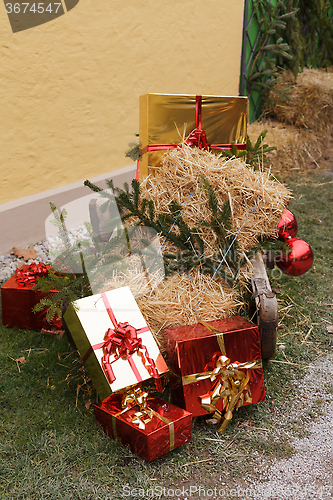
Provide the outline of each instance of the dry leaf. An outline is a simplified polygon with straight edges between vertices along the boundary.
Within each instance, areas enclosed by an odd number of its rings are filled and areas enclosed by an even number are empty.
[[[17,256],[18,258],[22,258],[26,261],[28,261],[30,259],[34,259],[37,257],[37,253],[35,249],[33,248],[24,249],[20,249],[16,247],[13,247],[11,251],[11,254],[13,254]]]
[[[86,401],[85,402],[85,406],[87,410],[89,410],[91,406],[91,401],[90,399]]]
[[[53,329],[47,330],[49,329],[42,328],[41,330],[41,334],[46,335],[52,335],[58,339],[62,338],[65,332],[65,330],[59,329]]]
[[[328,325],[326,329],[328,333],[333,333],[333,325]]]
[[[218,421],[220,420],[213,418],[209,419],[205,419],[207,420],[205,422],[210,425],[216,425],[220,422]]]
[[[19,373],[21,373],[20,367],[19,365],[20,363],[23,364],[26,362],[25,357],[21,357],[16,359],[13,358],[7,354],[8,357],[15,362],[16,362],[16,363]]]

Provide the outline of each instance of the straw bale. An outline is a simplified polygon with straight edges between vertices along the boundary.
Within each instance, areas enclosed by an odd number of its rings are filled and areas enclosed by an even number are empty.
[[[162,351],[164,350],[164,344],[163,329],[166,328],[196,323],[200,320],[208,321],[228,317],[236,313],[236,308],[242,305],[238,298],[236,291],[228,286],[224,280],[220,278],[214,278],[210,283],[211,277],[201,274],[197,271],[193,271],[189,274],[180,273],[174,274],[163,281],[159,286],[137,300],[138,305]]]
[[[128,286],[135,298],[148,293],[164,279],[164,269],[157,272],[147,274],[147,271],[142,266],[140,258],[134,257],[125,258],[123,264],[129,266],[123,271],[120,269],[114,269],[110,271],[106,265],[105,274],[101,268],[100,273],[91,280],[91,285],[95,293],[100,293],[126,286]]]
[[[333,68],[325,69],[311,69],[305,68],[298,76],[296,82],[290,70],[281,72],[281,82],[276,85],[277,90],[284,91],[288,89],[288,95],[289,99],[281,101],[279,95],[275,92],[270,95],[271,102],[267,105],[267,110],[271,116],[282,122],[314,131],[325,131],[329,126],[333,124]]]
[[[275,146],[277,150],[267,153],[268,165],[274,175],[287,170],[305,170],[311,162],[319,162],[324,158],[328,156],[333,147],[332,134],[333,136],[333,125],[324,132],[319,133],[315,133],[311,130],[304,128],[298,128],[294,125],[289,125],[276,120],[267,118],[253,123],[248,126],[248,134],[252,143],[254,143],[261,132],[266,129],[267,133],[264,142],[271,146]]]
[[[90,284],[94,293],[99,293],[123,287],[128,286],[135,298],[148,293],[160,283],[165,278],[163,258],[160,252],[160,248],[161,244],[160,239],[156,232],[150,228],[137,227],[131,235],[130,242],[131,251],[141,249],[140,254],[136,253],[121,255],[121,248],[115,247],[115,252],[106,257],[103,264],[95,266],[88,271]],[[147,248],[141,245],[142,238],[148,239],[150,243],[147,253]],[[113,257],[118,257],[115,261],[108,257]]]
[[[278,94],[271,93],[271,102],[267,107],[264,119],[249,125],[248,134],[253,144],[262,130],[268,130],[265,140],[270,146],[275,146],[277,150],[268,153],[269,166],[274,174],[292,170],[304,170],[311,165],[317,167],[321,161],[330,156],[333,150],[333,68],[323,69],[305,69],[298,75],[296,82],[290,71],[282,71],[281,76],[282,81],[277,85],[277,89],[282,91],[288,89],[289,100],[280,101]]]
[[[157,213],[169,213],[169,203],[173,200],[177,201],[183,208],[181,215],[186,223],[192,227],[201,219],[210,220],[211,214],[206,193],[201,187],[201,174],[205,176],[214,190],[221,204],[229,199],[231,203],[232,214],[231,223],[233,236],[239,230],[250,211],[255,207],[255,212],[250,214],[237,237],[238,247],[242,250],[246,251],[257,245],[257,239],[258,235],[276,236],[277,232],[276,228],[282,212],[291,196],[289,191],[277,181],[272,179],[267,171],[255,171],[237,158],[228,159],[218,156],[206,151],[184,145],[182,148],[169,150],[164,154],[161,164],[155,171],[155,175],[149,175],[141,184],[142,197],[154,200],[155,208]],[[220,250],[217,246],[215,237],[211,230],[201,227],[198,231],[207,246],[209,256]]]

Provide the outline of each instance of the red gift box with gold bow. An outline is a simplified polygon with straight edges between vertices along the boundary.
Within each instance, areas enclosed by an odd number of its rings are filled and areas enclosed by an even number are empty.
[[[53,320],[51,325],[46,319],[46,310],[34,313],[32,309],[42,298],[58,292],[55,290],[45,293],[33,290],[38,277],[44,277],[49,271],[49,267],[42,263],[33,263],[29,265],[24,265],[17,269],[13,275],[1,286],[1,296],[2,322],[4,326],[15,328],[39,330],[44,329],[50,330],[51,327],[61,328],[61,320]]]
[[[193,413],[193,416],[205,415],[216,412],[216,416],[223,411],[227,413],[227,418],[231,419],[233,410],[242,405],[252,404],[265,400],[265,391],[261,358],[260,341],[258,327],[241,317],[237,316],[224,319],[199,323],[164,330],[167,354],[170,371],[170,384],[173,401],[178,405]]]
[[[124,395],[117,393],[112,395],[101,403],[94,406],[95,417],[109,436],[121,441],[123,445],[129,445],[132,451],[147,460],[151,461],[184,444],[191,440],[192,420],[192,414],[158,398],[151,397],[143,390],[137,388],[127,391]]]
[[[160,352],[155,340],[140,311],[133,295],[128,287],[120,288],[80,299],[70,304],[64,316],[65,322],[71,334],[101,400],[103,400],[115,392],[149,379],[154,378],[158,390],[160,384],[159,375],[167,372],[168,368]]]
[[[198,147],[203,149],[220,151],[231,150],[233,144],[239,149],[246,149],[247,119],[248,102],[246,97],[236,97],[196,95],[148,94],[140,96],[140,121],[139,125],[140,145],[140,158],[138,162],[137,179],[141,181],[156,168],[166,150],[172,148],[177,148],[183,140],[189,145]]]

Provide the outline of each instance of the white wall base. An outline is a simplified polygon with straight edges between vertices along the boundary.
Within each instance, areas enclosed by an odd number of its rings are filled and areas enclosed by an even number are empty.
[[[59,208],[64,205],[81,197],[91,194],[91,190],[87,187],[83,185],[84,180],[65,186],[47,191],[31,196],[0,205],[0,254],[8,254],[13,247],[24,248],[39,242],[45,240],[45,222],[47,218],[51,213],[49,202],[53,202]],[[106,189],[105,179],[113,179],[115,187],[122,187],[125,182],[130,183],[135,176],[136,172],[136,163],[125,168],[95,177],[88,179],[100,187]]]

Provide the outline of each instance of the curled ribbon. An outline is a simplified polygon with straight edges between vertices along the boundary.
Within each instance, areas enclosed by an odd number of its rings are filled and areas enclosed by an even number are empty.
[[[210,379],[214,384],[212,390],[207,394],[200,396],[202,407],[211,413],[214,412],[214,417],[220,421],[220,425],[218,429],[218,433],[223,433],[231,420],[233,415],[232,413],[234,409],[238,409],[245,402],[251,403],[252,401],[250,389],[248,385],[249,379],[249,370],[262,367],[262,360],[242,363],[237,362],[231,363],[229,358],[219,353],[215,353],[211,362],[216,366],[210,373]],[[221,413],[216,407],[217,403],[222,400],[223,409],[225,412],[223,418]]]
[[[49,270],[45,264],[41,263],[33,263],[29,265],[28,269],[24,270],[21,268],[15,270],[16,280],[18,285],[23,287],[25,286],[34,285],[39,277],[43,277],[48,274]]]
[[[104,338],[104,342],[102,346],[103,351],[102,364],[103,370],[109,382],[110,383],[114,382],[116,378],[110,365],[120,358],[124,358],[129,359],[135,352],[139,355],[143,364],[151,376],[158,379],[158,373],[153,359],[149,357],[147,349],[142,343],[142,339],[138,338],[138,334],[141,330],[136,329],[127,323],[116,323],[115,328],[113,329],[109,328],[105,334]],[[113,356],[113,360],[110,362],[110,356]]]
[[[125,412],[134,407],[138,406],[139,410],[134,413],[134,415],[132,419],[132,423],[138,425],[140,429],[145,429],[145,425],[151,421],[154,415],[154,411],[150,408],[149,408],[147,403],[148,393],[140,388],[139,387],[125,393],[122,401],[122,405],[123,411],[119,415]]]
[[[149,423],[155,417],[167,424],[169,428],[169,433],[170,451],[174,450],[175,442],[175,431],[173,422],[148,406],[147,400],[149,396],[147,392],[142,390],[139,386],[136,388],[127,390],[122,399],[122,411],[115,415],[113,415],[113,428],[115,438],[116,436],[116,429],[115,418],[122,415],[124,413],[133,408],[138,407],[138,410],[134,414],[132,418],[132,424],[138,425],[139,429],[145,429],[147,423]]]
[[[252,402],[249,385],[249,369],[258,369],[262,367],[262,360],[241,363],[237,362],[231,363],[228,357],[219,353],[215,353],[210,363],[204,368],[210,370],[182,377],[182,381],[183,385],[191,384],[209,378],[213,383],[213,389],[208,393],[200,396],[201,404],[204,409],[210,413],[214,413],[214,418],[218,419],[220,424],[218,432],[223,433],[232,418],[232,413],[235,408],[238,409],[245,402]],[[216,407],[221,398],[223,403],[224,416]],[[213,369],[209,369],[213,364]]]

